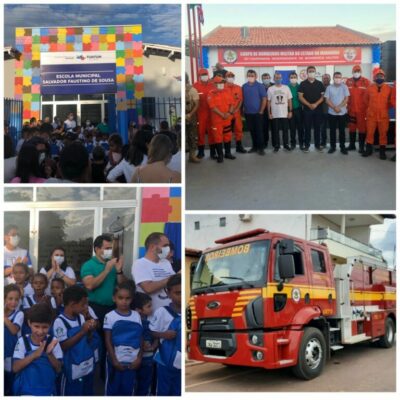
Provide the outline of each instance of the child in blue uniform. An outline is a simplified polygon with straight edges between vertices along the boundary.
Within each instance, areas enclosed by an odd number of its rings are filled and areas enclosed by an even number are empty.
[[[150,395],[154,372],[154,353],[158,346],[159,341],[153,337],[149,328],[150,321],[149,319],[153,312],[152,305],[152,300],[150,296],[145,293],[137,292],[135,294],[134,303],[136,311],[140,314],[143,328],[143,337],[144,341],[143,348],[143,356],[141,364],[137,372],[137,383],[136,396],[146,396]]]
[[[63,299],[63,294],[66,287],[64,280],[62,278],[56,277],[51,281],[50,288],[51,294],[54,299],[55,299],[56,305],[57,306],[56,311],[57,315],[58,315],[63,312],[64,308]]]
[[[5,350],[4,355],[4,395],[12,395],[12,386],[14,377],[12,371],[12,359],[16,343],[21,335],[21,329],[24,318],[23,312],[19,310],[19,305],[21,297],[20,288],[15,284],[9,284],[4,289],[4,346]]]
[[[96,329],[96,322],[92,320],[85,321],[83,314],[87,307],[88,295],[85,289],[77,285],[72,285],[65,290],[63,296],[64,310],[55,320],[53,326],[54,335],[59,339],[61,347],[64,353],[63,364],[63,373],[61,381],[61,396],[89,396],[94,394],[93,380],[94,370],[94,351],[88,340],[89,333]]]
[[[32,281],[33,295],[24,295],[23,306],[24,310],[27,310],[35,304],[41,303],[45,303],[52,307],[56,311],[57,305],[55,299],[51,296],[46,295],[45,291],[48,285],[48,280],[46,275],[41,273],[34,273]]]
[[[21,290],[22,297],[21,298],[21,306],[22,304],[22,298],[25,296],[29,296],[34,294],[33,289],[31,285],[31,283],[29,283],[30,274],[28,265],[24,263],[15,263],[12,270],[13,271],[13,275],[15,282],[15,284],[17,284]]]
[[[181,396],[181,275],[177,274],[170,277],[167,283],[167,292],[168,296],[171,300],[171,304],[168,306],[161,307],[156,310],[150,322],[150,329],[154,337],[160,339],[160,343],[159,348],[154,358],[157,364],[157,387],[156,396]]]
[[[105,315],[104,326],[105,341],[107,353],[106,368],[106,382],[105,386],[106,396],[129,396],[134,394],[136,382],[136,372],[140,365],[142,356],[143,329],[140,316],[137,312],[130,309],[130,305],[132,301],[133,295],[130,284],[124,282],[115,288],[113,298],[117,308]]]
[[[52,320],[52,309],[46,304],[36,304],[31,307],[27,314],[28,324],[32,333],[19,338],[14,350],[13,359],[13,370],[15,377],[13,387],[13,395],[51,396],[55,394],[56,387],[55,386],[56,374],[61,371],[63,354],[57,339],[48,334]]]

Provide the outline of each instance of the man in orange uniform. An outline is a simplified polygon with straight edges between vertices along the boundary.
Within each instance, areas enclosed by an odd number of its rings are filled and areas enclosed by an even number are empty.
[[[241,108],[243,100],[242,90],[241,86],[234,84],[235,76],[233,72],[227,72],[226,77],[226,82],[225,89],[229,90],[235,102],[234,106],[232,122],[232,128],[235,135],[236,147],[236,153],[247,153],[242,144],[243,130],[243,126],[241,112]]]
[[[374,81],[375,83],[369,86],[365,94],[364,101],[366,112],[366,125],[367,131],[366,144],[366,148],[362,155],[364,157],[370,156],[373,152],[374,136],[376,129],[378,129],[379,135],[380,155],[380,159],[386,160],[386,153],[387,135],[389,127],[389,109],[393,104],[392,88],[388,85],[384,83],[385,79],[385,72],[381,69],[376,69],[374,72]]]
[[[359,137],[359,153],[363,153],[364,149],[366,133],[366,111],[364,105],[364,98],[366,90],[372,84],[369,80],[361,75],[362,71],[360,65],[355,65],[352,70],[353,77],[346,80],[346,84],[348,87],[350,94],[347,106],[348,106],[349,124],[348,124],[350,140],[350,144],[347,148],[348,151],[352,151],[356,150],[356,132],[358,129]]]
[[[207,99],[209,92],[215,88],[212,82],[210,81],[208,72],[206,68],[201,68],[198,72],[199,80],[192,85],[197,91],[199,95],[199,106],[197,111],[198,135],[198,151],[197,158],[204,158],[205,142],[205,137],[208,133],[208,141],[210,148],[210,156],[215,159],[215,148],[211,130],[210,127],[210,111],[209,107],[207,103]]]
[[[211,128],[217,152],[217,162],[222,164],[224,156],[222,143],[224,143],[225,153],[225,158],[232,159],[232,160],[236,158],[231,153],[231,146],[232,130],[231,126],[234,107],[235,102],[229,90],[225,88],[225,82],[222,77],[217,75],[213,80],[216,87],[214,90],[210,91],[207,100],[211,113]]]

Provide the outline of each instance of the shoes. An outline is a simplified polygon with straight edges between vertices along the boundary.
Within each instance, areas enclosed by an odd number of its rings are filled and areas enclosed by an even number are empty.
[[[250,153],[254,153],[257,152],[257,149],[253,147],[251,149],[246,152]]]
[[[283,146],[283,147],[285,150],[290,152],[292,150],[290,146],[286,145]]]
[[[273,151],[275,153],[277,153],[279,151],[279,147],[275,147]]]
[[[266,154],[264,150],[262,149],[263,150],[259,150],[256,152],[260,155],[264,156]]]
[[[361,153],[362,157],[366,157],[371,156],[373,152],[373,148],[372,144],[368,144],[367,142],[365,149],[365,150],[362,154]]]
[[[345,155],[348,155],[348,153],[347,149],[343,147],[343,148],[340,149],[340,152]]]
[[[196,156],[199,160],[200,159],[204,158],[205,154],[204,155],[205,146],[198,146],[198,152]]]
[[[189,162],[192,163],[200,163],[201,161],[201,159],[197,158],[194,151],[192,152],[190,152],[189,157]]]
[[[244,154],[248,152],[247,151],[243,146],[241,141],[237,141],[236,146],[236,153],[240,153]]]
[[[333,154],[336,150],[336,149],[331,147],[328,152],[328,154]]]
[[[321,152],[323,152],[323,148],[320,146],[315,146],[315,150]]]
[[[302,149],[303,152],[305,153],[309,153],[310,152],[309,147],[304,146]]]
[[[386,160],[387,158],[385,151],[386,150],[386,146],[380,146],[380,159],[382,160]]]

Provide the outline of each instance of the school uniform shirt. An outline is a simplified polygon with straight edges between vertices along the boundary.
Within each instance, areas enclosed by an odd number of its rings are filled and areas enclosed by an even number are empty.
[[[8,316],[8,318],[13,324],[18,326],[19,327],[19,331],[16,335],[18,338],[21,337],[21,328],[23,324],[24,320],[24,313],[17,308],[17,309]],[[6,357],[4,361],[4,368],[7,372],[11,372],[12,370],[12,357]],[[11,334],[11,331],[7,333]]]
[[[161,260],[157,263],[151,261],[144,257],[133,262],[132,271],[132,275],[135,282],[137,291],[144,293],[144,290],[140,287],[140,283],[147,281],[159,281],[175,274],[174,270],[168,260]],[[160,289],[160,290],[151,294],[153,310],[155,310],[162,306],[171,304],[165,289]]]
[[[48,295],[52,294],[51,293],[51,283],[53,279],[57,277],[61,277],[62,276],[57,273],[53,272],[53,273],[49,279],[48,280],[49,282],[45,292]],[[66,269],[64,272],[67,277],[71,279],[76,279],[76,276],[74,270],[69,266],[68,265]],[[47,276],[47,272],[45,268],[43,267],[42,267],[39,272]]]
[[[124,159],[110,171],[107,176],[107,180],[110,182],[117,182],[117,180],[120,176],[124,175],[125,179],[127,183],[130,183],[137,167],[125,159]],[[139,165],[146,165],[147,163],[147,157],[145,154],[143,157],[142,163]]]
[[[9,250],[5,245],[4,247],[4,268],[7,268],[15,264],[15,263],[18,258],[22,259],[25,257],[29,258],[28,259],[27,264],[29,268],[32,268],[32,265],[28,251],[29,250],[23,249],[18,247],[13,250]],[[4,279],[4,284],[7,285],[15,282],[14,278],[11,276],[9,276]]]
[[[25,344],[23,338],[24,337],[20,337],[16,345],[13,356],[14,359],[20,360],[25,358],[27,354],[27,349],[25,348]],[[59,343],[58,342],[52,351],[53,356],[58,360],[62,360],[63,358],[63,353]],[[39,345],[34,344],[31,339],[31,335],[27,335],[31,346],[33,352],[39,348]]]
[[[23,302],[22,305],[23,309],[26,310],[31,308],[31,305],[28,299],[28,297],[31,301],[32,305],[37,304],[37,302],[34,298],[34,295],[29,295],[31,296],[24,296]],[[54,297],[51,297],[50,300],[51,306],[53,309],[57,309],[57,305],[55,300]]]
[[[275,85],[269,88],[267,94],[271,107],[271,113],[273,119],[278,118],[288,118],[288,100],[293,97],[291,92],[287,85],[283,85],[279,86]]]
[[[61,319],[63,318],[67,321],[71,328],[75,328],[76,327],[81,326],[85,323],[85,319],[83,315],[79,313],[79,318],[71,319],[64,315],[66,314],[60,314],[55,320],[53,324],[53,328],[54,336],[58,339],[60,343],[68,339],[67,332],[67,328]],[[79,320],[80,320],[81,323],[79,325]]]
[[[153,332],[157,332],[162,333],[167,331],[170,325],[174,318],[163,306],[155,311],[153,315],[150,319],[149,329]],[[174,367],[181,370],[181,354],[182,353],[178,352],[174,361]],[[167,339],[160,338],[160,346]],[[169,299],[169,304],[171,304],[170,301]]]
[[[138,312],[131,310],[129,314],[127,315],[120,314],[117,310],[113,310],[105,315],[103,329],[112,331],[113,328],[116,322],[121,321],[125,321],[134,323],[142,326],[142,323],[140,315]],[[119,346],[114,346],[114,349],[117,360],[122,363],[131,363],[137,359],[137,356],[141,348],[133,349],[129,346]]]
[[[23,290],[23,296],[32,296],[34,293],[34,291],[31,285],[31,283],[27,282],[24,287]]]

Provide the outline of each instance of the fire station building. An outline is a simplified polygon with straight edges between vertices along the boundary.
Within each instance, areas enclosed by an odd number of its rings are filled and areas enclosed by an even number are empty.
[[[290,72],[296,71],[301,81],[306,78],[306,69],[308,65],[316,66],[318,79],[325,73],[332,75],[337,71],[341,72],[344,78],[351,77],[352,67],[357,64],[361,65],[364,76],[371,79],[373,68],[379,65],[381,56],[381,42],[378,38],[338,25],[329,27],[227,27],[219,26],[209,33],[203,39],[203,66],[210,69],[219,61],[226,69],[235,73],[237,84],[244,84],[247,69],[254,69],[260,78],[263,73],[269,73],[272,78],[275,71],[282,73],[283,83],[288,83]]]

